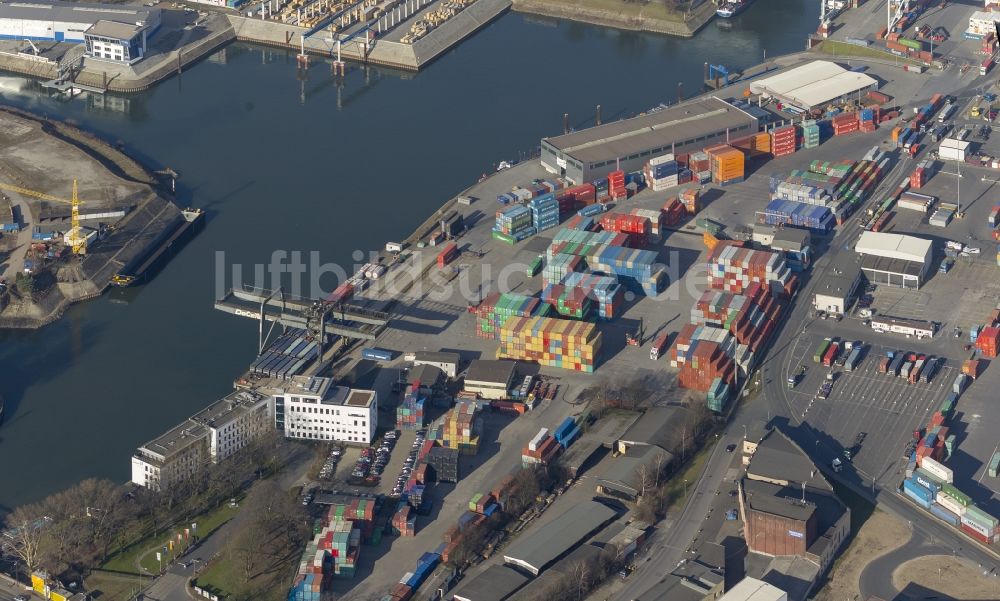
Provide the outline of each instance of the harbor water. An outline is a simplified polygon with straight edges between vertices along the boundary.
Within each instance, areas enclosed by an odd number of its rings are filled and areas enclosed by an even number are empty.
[[[322,262],[353,265],[355,250],[380,248],[386,241],[404,238],[437,207],[501,161],[536,149],[540,136],[561,134],[564,112],[574,128],[592,125],[597,103],[606,122],[676,99],[678,81],[687,96],[699,91],[705,61],[735,69],[758,63],[764,57],[802,50],[806,35],[817,27],[818,4],[808,0],[759,0],[723,29],[713,22],[692,40],[673,39],[508,13],[417,75],[353,66],[341,84],[334,80],[328,64],[317,62],[303,78],[296,71],[294,53],[235,44],[148,92],[124,98],[80,97],[67,101],[50,98],[30,79],[0,76],[0,95],[4,103],[75,123],[113,142],[155,168],[169,167],[179,172],[178,203],[206,210],[206,227],[148,284],[73,306],[60,321],[37,332],[0,332],[0,393],[7,399],[7,420],[0,428],[0,512],[41,498],[87,476],[129,480],[129,457],[134,448],[231,390],[231,383],[257,354],[256,323],[212,310],[219,250],[227,266],[239,264],[250,283],[255,265],[269,265],[274,250],[301,251],[306,262],[314,250]],[[321,285],[330,291],[337,282],[327,277]],[[486,198],[482,211],[490,213],[495,205]]]

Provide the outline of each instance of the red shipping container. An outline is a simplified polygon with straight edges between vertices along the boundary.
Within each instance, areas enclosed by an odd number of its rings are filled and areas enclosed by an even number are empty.
[[[963,532],[968,535],[972,538],[984,544],[990,544],[988,537],[981,533],[975,530],[971,527],[964,523],[961,523],[960,527]]]
[[[450,243],[438,254],[437,261],[438,267],[444,267],[458,256],[458,246],[454,243]]]

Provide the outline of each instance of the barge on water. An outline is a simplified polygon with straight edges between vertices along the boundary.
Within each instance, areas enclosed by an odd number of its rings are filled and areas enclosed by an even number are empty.
[[[164,229],[157,241],[150,245],[145,251],[138,254],[127,263],[123,267],[112,279],[112,284],[119,287],[127,287],[141,283],[155,271],[177,246],[181,245],[185,242],[197,231],[198,227],[203,221],[204,213],[201,209],[188,208],[181,211],[183,219],[179,219],[170,227]]]

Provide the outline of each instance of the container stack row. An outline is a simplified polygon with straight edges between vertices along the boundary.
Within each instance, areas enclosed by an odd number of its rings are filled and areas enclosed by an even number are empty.
[[[542,300],[553,306],[560,316],[576,319],[588,319],[593,308],[593,301],[584,290],[559,284],[549,283],[542,290]]]
[[[396,427],[401,430],[418,430],[423,428],[425,424],[425,409],[426,399],[420,392],[420,386],[419,381],[407,386],[400,403],[397,407],[396,420]]]
[[[562,284],[566,289],[577,289],[582,290],[586,297],[594,301],[597,315],[600,319],[609,320],[616,318],[620,315],[624,296],[624,290],[615,276],[600,276],[591,274],[575,273],[570,273],[563,279]]]
[[[711,165],[711,161],[707,153],[703,151],[699,151],[690,154],[688,160],[688,168],[692,173],[692,177],[700,184],[705,184],[710,183],[712,178]]]
[[[624,171],[618,170],[610,173],[607,178],[608,184],[608,194],[612,200],[624,200],[627,196],[626,180]]]
[[[706,153],[709,157],[713,182],[722,186],[742,182],[745,176],[745,157],[742,151],[726,145],[722,145],[705,149]]]
[[[571,273],[580,272],[586,270],[586,264],[582,256],[571,254],[558,254],[551,254],[546,262],[542,272],[544,282],[558,283]]]
[[[541,428],[537,434],[532,438],[522,450],[522,464],[526,466],[537,464],[547,465],[553,461],[563,449],[555,437],[550,434],[547,428]]]
[[[789,292],[785,289],[794,278],[782,255],[771,251],[747,249],[727,242],[718,244],[709,257],[709,271],[708,280],[711,288],[741,294],[754,282],[770,287],[773,292]]]
[[[445,448],[455,449],[462,454],[476,454],[478,450],[481,425],[477,414],[479,407],[478,403],[472,400],[460,400],[428,431],[428,439]]]
[[[652,231],[652,224],[650,218],[637,215],[618,213],[606,213],[600,217],[599,222],[604,231],[617,232],[630,234],[631,242],[634,246],[644,246]]]
[[[851,133],[859,131],[860,126],[857,112],[851,112],[847,113],[842,113],[832,118],[831,122],[835,136],[845,135]]]
[[[571,230],[590,231],[594,231],[599,225],[594,217],[575,214],[566,221],[564,227]]]
[[[669,352],[670,366],[679,369],[678,380],[679,385],[684,388],[706,392],[713,388],[717,378],[728,385],[734,383],[736,366],[733,357],[736,345],[735,340],[729,332],[720,328],[686,324],[678,334]]]
[[[596,187],[591,183],[585,183],[580,185],[564,189],[556,194],[556,198],[562,215],[567,215],[584,207],[592,205],[596,203]]]
[[[662,156],[653,158],[648,161],[644,168],[645,179],[648,187],[654,191],[663,191],[675,187],[679,185],[678,177],[680,168],[673,154],[667,154]]]
[[[932,207],[936,199],[932,196],[906,191],[901,194],[897,203],[898,209],[914,210],[926,215]]]
[[[802,123],[802,142],[803,149],[809,149],[818,147],[821,139],[820,125],[814,120],[808,120]]]
[[[689,215],[693,215],[701,211],[702,205],[700,195],[700,188],[690,187],[681,191],[679,198],[686,211]]]
[[[536,232],[540,232],[558,226],[560,219],[560,206],[554,194],[549,193],[532,199],[528,204],[532,218],[532,224]]]
[[[560,178],[555,180],[541,179],[527,186],[519,186],[515,187],[509,192],[498,195],[497,199],[500,204],[511,204],[526,203],[532,199],[543,195],[557,193],[566,188],[567,182]]]
[[[279,337],[259,356],[251,364],[250,369],[252,373],[274,378],[287,379],[299,374],[311,361],[318,357],[320,349],[319,344],[306,331],[298,329],[290,329]]]
[[[543,317],[511,317],[502,325],[497,358],[532,361],[542,365],[592,373],[598,359],[603,337],[594,324],[590,323]]]
[[[494,292],[487,296],[475,309],[476,317],[476,337],[496,340],[500,327],[509,317],[516,316],[526,317],[531,316],[544,316],[549,313],[550,307],[538,298],[514,293],[500,293]],[[561,266],[550,261],[545,267],[547,279],[549,269],[559,270]],[[567,267],[567,271],[574,271]]]
[[[580,436],[582,432],[574,417],[566,417],[553,432],[553,436],[563,449],[567,448]]]
[[[753,353],[757,353],[774,329],[782,307],[779,301],[772,296],[766,287],[755,283],[748,286],[745,296],[707,289],[692,309],[691,323],[701,325],[709,325],[725,329],[734,335],[739,345],[744,345]]]
[[[400,501],[392,518],[392,529],[394,534],[405,537],[412,537],[416,535],[416,513],[407,501]]]
[[[663,227],[673,227],[678,225],[687,212],[687,210],[682,202],[677,198],[670,198],[661,210]]]
[[[762,223],[770,225],[789,225],[823,232],[831,230],[835,223],[834,214],[826,207],[785,200],[776,199],[771,201],[759,215],[758,220]]]
[[[782,126],[771,131],[771,154],[776,158],[789,155],[794,154],[796,150],[797,140],[797,130],[794,125]]]
[[[991,228],[995,228],[1000,225],[1000,204],[997,204],[992,207],[991,211],[988,216],[988,223]]]
[[[501,209],[496,212],[496,222],[493,229],[494,239],[520,241],[535,233],[532,220],[532,211],[524,205],[513,205]],[[498,234],[507,237],[505,238],[498,237]]]
[[[664,214],[662,210],[634,208],[630,210],[629,215],[648,219],[650,223],[650,228],[648,236],[648,241],[657,242],[661,241],[663,223],[664,219]]]

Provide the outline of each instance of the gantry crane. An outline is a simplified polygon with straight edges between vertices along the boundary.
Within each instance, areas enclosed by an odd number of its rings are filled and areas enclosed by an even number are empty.
[[[10,184],[0,183],[0,189],[17,193],[26,196],[48,201],[71,204],[71,231],[69,237],[70,244],[75,254],[82,255],[86,253],[86,237],[82,235],[79,216],[79,206],[81,202],[78,197],[78,189],[77,180],[73,179],[72,198],[68,200],[52,196],[48,194]]]

